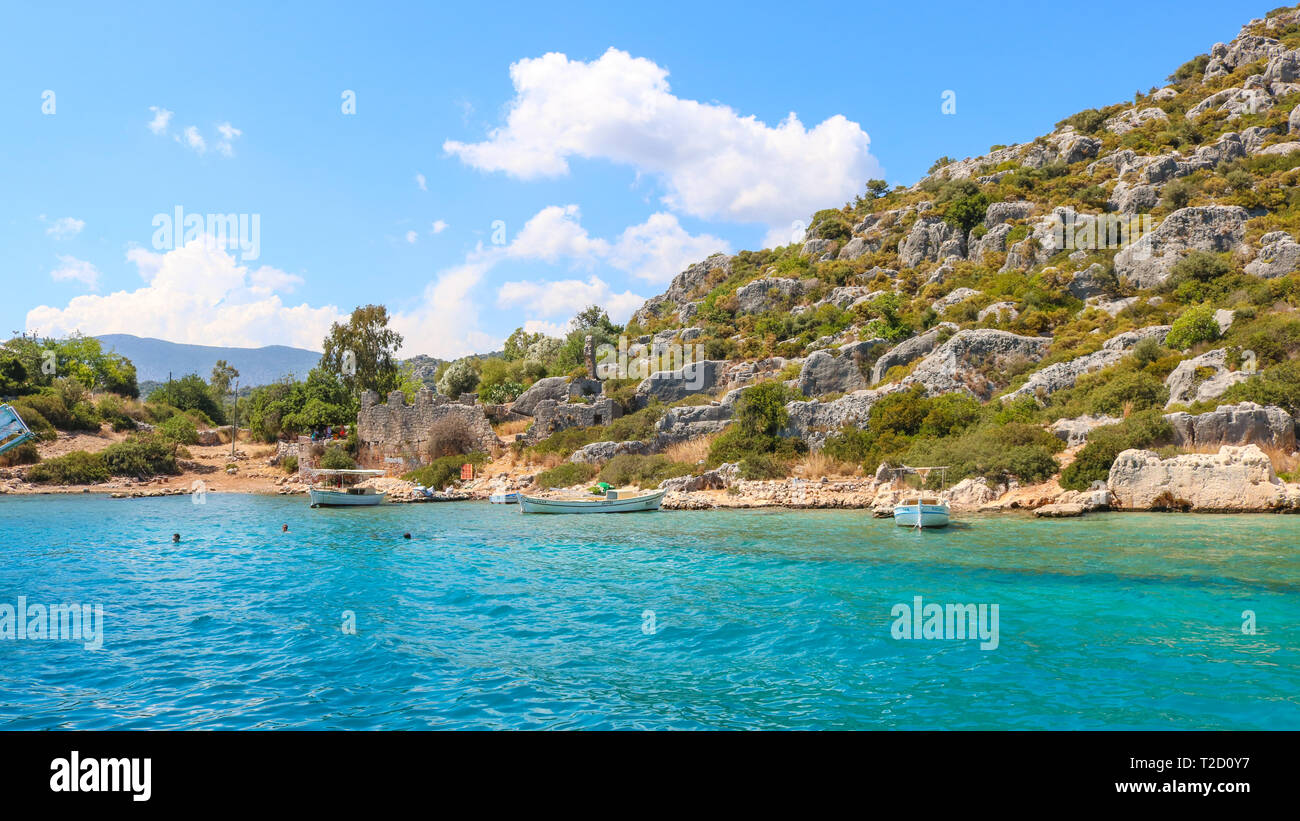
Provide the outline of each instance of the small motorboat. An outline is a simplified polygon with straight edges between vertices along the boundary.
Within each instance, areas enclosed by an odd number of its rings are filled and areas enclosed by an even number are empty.
[[[657,511],[667,490],[659,490],[644,494],[610,489],[603,498],[591,499],[547,498],[519,495],[522,513],[576,514],[644,512]]]
[[[895,478],[903,478],[910,473],[920,476],[922,489],[917,490],[914,503],[905,499],[894,506],[893,515],[896,525],[920,529],[947,527],[950,522],[950,509],[948,503],[939,495],[927,494],[922,490],[931,471],[939,471],[941,475],[941,485],[946,483],[946,466],[914,467],[908,465],[895,469]]]
[[[490,495],[489,502],[493,504],[518,504],[520,501],[520,494],[517,492],[511,492],[509,493],[500,493]]]
[[[357,486],[355,482],[386,475],[383,470],[356,470],[318,469],[313,471],[312,485],[308,488],[312,508],[327,507],[372,506],[383,503],[387,493],[368,486]],[[316,478],[325,478],[325,485],[317,487]]]

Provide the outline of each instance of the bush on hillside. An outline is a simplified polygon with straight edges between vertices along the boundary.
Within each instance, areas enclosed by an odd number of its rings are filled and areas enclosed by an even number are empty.
[[[693,466],[673,461],[661,454],[652,455],[620,454],[609,460],[600,471],[597,478],[614,486],[636,485],[640,487],[656,487],[665,479],[689,475],[693,472]]]
[[[1164,418],[1161,409],[1150,409],[1130,416],[1118,424],[1095,428],[1089,433],[1087,443],[1078,453],[1074,461],[1063,470],[1060,481],[1062,487],[1073,490],[1088,490],[1095,481],[1106,481],[1115,458],[1124,450],[1132,448],[1145,448],[1170,439],[1173,434],[1172,426]]]
[[[131,436],[125,441],[108,445],[99,455],[111,475],[145,479],[164,474],[173,475],[180,473],[175,454],[175,443],[153,435]]]
[[[1219,327],[1214,318],[1215,308],[1209,304],[1190,307],[1174,321],[1165,342],[1168,347],[1180,350],[1186,350],[1202,342],[1213,341],[1219,337]]]
[[[535,481],[540,487],[545,488],[567,487],[582,484],[590,480],[597,474],[598,470],[594,465],[579,463],[566,462],[537,474]]]
[[[408,481],[413,481],[429,489],[442,490],[459,481],[462,467],[466,463],[474,464],[476,467],[486,463],[489,457],[486,453],[479,452],[466,455],[452,455],[435,459],[429,464],[405,474],[402,478]]]
[[[74,451],[62,456],[42,461],[30,468],[27,474],[27,480],[34,483],[75,484],[91,484],[108,481],[110,473],[101,454],[82,451]]]

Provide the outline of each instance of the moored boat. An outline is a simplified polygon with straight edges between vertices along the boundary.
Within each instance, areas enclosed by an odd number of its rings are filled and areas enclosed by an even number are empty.
[[[949,506],[939,500],[919,500],[914,504],[901,504],[895,506],[893,515],[896,524],[900,526],[923,528],[946,527],[949,523]]]
[[[495,504],[518,504],[520,500],[520,494],[517,492],[512,492],[508,493],[491,494],[488,502]]]
[[[947,527],[950,523],[950,509],[948,503],[941,496],[924,494],[923,488],[931,471],[939,471],[941,476],[941,485],[945,484],[947,466],[914,467],[904,466],[895,469],[895,478],[905,477],[908,473],[919,476],[922,488],[916,491],[915,501],[904,500],[894,506],[893,517],[896,525],[920,529]]]
[[[384,470],[314,470],[313,483],[309,489],[311,507],[332,507],[373,506],[383,503],[387,494],[372,487],[357,486],[354,482],[385,475]],[[318,487],[315,483],[316,477],[322,477],[328,480],[326,486]]]
[[[588,499],[571,499],[534,497],[519,494],[521,508],[523,513],[578,514],[600,513],[650,512],[658,510],[667,490],[658,490],[650,493],[637,495],[628,495],[624,492],[609,490],[604,498]]]

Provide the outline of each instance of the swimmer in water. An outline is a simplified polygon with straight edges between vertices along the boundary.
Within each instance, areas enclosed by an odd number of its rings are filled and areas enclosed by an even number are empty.
[[[173,543],[179,543],[181,539],[181,537],[179,533],[173,533],[173,539],[172,537]]]
[[[409,532],[405,533],[404,532],[403,538],[408,540],[411,539],[411,535]]]
[[[282,525],[282,532],[288,532],[289,530],[287,523]]]

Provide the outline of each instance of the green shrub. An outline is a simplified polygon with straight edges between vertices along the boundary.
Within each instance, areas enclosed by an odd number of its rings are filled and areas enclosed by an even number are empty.
[[[43,414],[25,400],[32,397],[27,397],[15,401],[10,404],[27,426],[38,439],[46,440],[54,438],[57,434],[55,427]]]
[[[41,460],[35,444],[29,441],[12,448],[0,455],[0,467],[10,467],[20,465],[36,464]]]
[[[1127,410],[1134,411],[1163,406],[1169,397],[1169,390],[1161,380],[1144,371],[1128,371],[1114,374],[1108,378],[1100,381],[1099,387],[1090,396],[1089,413],[1116,416],[1123,414]]]
[[[1073,462],[1064,469],[1060,481],[1062,487],[1073,490],[1086,490],[1096,481],[1106,481],[1115,458],[1124,450],[1132,448],[1145,448],[1171,438],[1173,434],[1172,426],[1164,419],[1161,409],[1156,408],[1133,414],[1119,424],[1095,428],[1089,433],[1087,443],[1079,452]]]
[[[736,406],[735,424],[747,434],[763,434],[774,435],[788,423],[789,419],[785,405],[791,398],[790,393],[783,383],[770,381],[753,386],[741,394]]]
[[[77,484],[91,484],[107,481],[110,477],[109,471],[101,454],[82,451],[74,451],[67,454],[40,462],[29,469],[27,476],[28,481],[36,483]]]
[[[474,464],[476,467],[485,464],[489,458],[488,454],[480,452],[464,455],[451,455],[435,459],[429,464],[405,474],[402,478],[408,481],[413,481],[429,489],[442,490],[459,481],[462,467],[466,463]]]
[[[353,458],[349,455],[344,447],[338,444],[332,443],[327,445],[320,461],[320,468],[332,470],[351,470],[356,468],[356,464]]]
[[[1202,342],[1213,341],[1219,337],[1219,329],[1214,317],[1215,308],[1209,304],[1190,307],[1174,321],[1165,343],[1168,347],[1180,350],[1186,350]]]
[[[540,487],[546,488],[567,487],[584,483],[591,480],[598,473],[598,469],[593,465],[582,463],[565,462],[538,474],[535,480]]]
[[[790,462],[767,453],[754,453],[744,457],[739,463],[739,471],[741,478],[748,480],[760,480],[779,479],[788,476],[790,471]]]
[[[299,463],[297,457],[293,455],[288,455],[281,460],[281,467],[285,472],[290,474],[298,472]]]
[[[1026,484],[1044,481],[1056,473],[1060,465],[1054,455],[1065,447],[1062,441],[1038,425],[1014,422],[1004,425],[986,424],[958,436],[944,439],[917,439],[904,457],[905,463],[916,465],[948,465],[947,479],[952,483],[966,478],[982,476],[993,482],[1004,482],[1013,477]]]
[[[192,419],[184,414],[179,413],[166,420],[158,426],[157,430],[160,437],[176,446],[197,444],[199,440],[197,428]]]
[[[175,443],[158,436],[145,435],[129,437],[126,441],[109,445],[100,454],[109,473],[116,476],[126,476],[140,479],[144,479],[163,474],[173,475],[180,472],[175,455]]]
[[[1249,401],[1264,405],[1278,405],[1294,415],[1300,413],[1300,359],[1293,359],[1261,371],[1245,381],[1232,386],[1212,404],[1217,405]]]
[[[693,472],[693,466],[673,461],[662,455],[620,454],[609,460],[599,472],[598,478],[614,486],[635,485],[642,487],[655,487],[665,479],[689,475]]]

